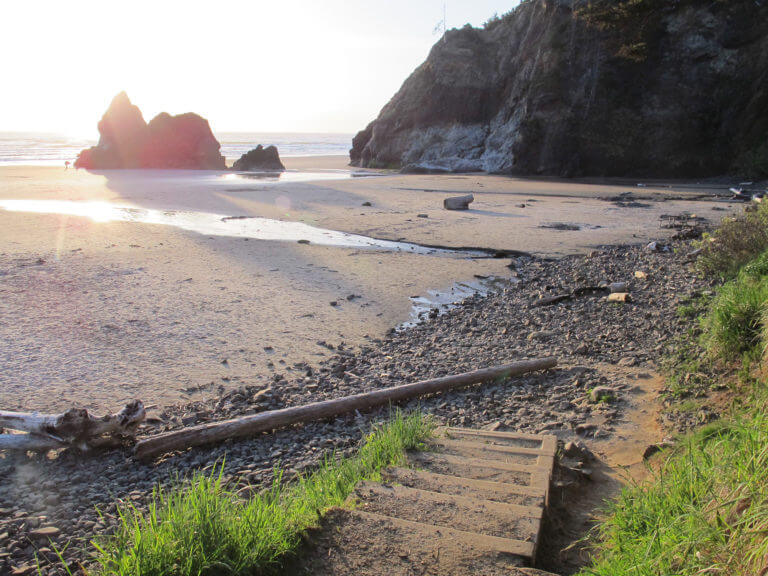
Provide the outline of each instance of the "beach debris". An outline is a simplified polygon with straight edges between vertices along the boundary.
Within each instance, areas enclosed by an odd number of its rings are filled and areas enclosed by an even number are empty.
[[[418,216],[416,217],[421,218],[429,218],[429,215],[425,213],[421,213],[416,215]]]
[[[372,205],[373,204],[369,201],[365,201],[367,202],[363,202],[362,205],[364,207],[371,207]]]
[[[635,271],[634,274],[635,279],[642,280],[646,280],[648,277],[647,273],[643,271]]]
[[[613,293],[608,296],[607,301],[610,302],[624,303],[628,303],[632,301],[631,294],[624,292],[616,292],[618,293]]]
[[[125,439],[133,438],[139,426],[146,418],[146,411],[142,401],[136,400],[126,405],[120,412],[100,418],[92,416],[87,410],[73,408],[59,415],[0,411],[0,429],[17,431],[23,433],[0,433],[0,450],[42,451],[73,447],[85,452],[92,448],[118,445]]]
[[[551,223],[545,223],[540,225],[539,228],[551,229],[561,231],[577,231],[581,230],[581,226],[576,224],[560,222],[553,222]]]
[[[438,393],[473,384],[510,378],[531,372],[555,368],[558,361],[553,357],[520,361],[459,374],[412,383],[304,405],[263,412],[231,420],[209,423],[156,435],[137,442],[134,455],[139,459],[148,459],[166,453],[234,438],[243,438],[295,424],[313,421],[393,403],[403,400],[425,395]]]
[[[628,286],[627,282],[614,282],[609,285],[609,289],[611,293],[619,293],[628,292]]]
[[[446,210],[465,210],[469,209],[469,204],[474,201],[474,196],[471,194],[462,196],[445,198],[443,202],[443,205]]]
[[[733,187],[728,190],[733,193],[732,200],[737,201],[747,202],[751,200],[751,194],[747,191],[742,188]]]
[[[540,298],[540,299],[534,302],[533,307],[539,307],[553,305],[566,300],[572,298],[572,294],[558,294],[558,295]]]
[[[669,252],[670,250],[668,245],[658,241],[652,241],[645,246],[645,250],[649,252]]]
[[[602,282],[596,286],[584,286],[575,288],[569,293],[565,293],[549,296],[541,297],[532,304],[533,307],[550,306],[576,297],[598,293],[603,293],[607,291],[609,287],[607,282]]]

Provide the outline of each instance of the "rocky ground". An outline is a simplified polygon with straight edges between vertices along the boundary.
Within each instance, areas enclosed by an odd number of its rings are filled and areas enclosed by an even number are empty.
[[[622,413],[622,398],[633,386],[632,379],[644,378],[656,368],[684,326],[676,313],[681,302],[707,287],[690,269],[689,243],[675,240],[667,249],[659,244],[654,252],[643,246],[605,247],[586,255],[555,260],[521,258],[511,261],[513,279],[506,288],[485,298],[473,298],[410,329],[393,333],[363,349],[335,348],[333,357],[318,365],[275,363],[269,383],[262,374],[252,384],[208,402],[170,408],[150,418],[141,433],[147,435],[196,423],[320,400],[526,358],[557,356],[559,369],[404,403],[405,410],[420,407],[445,424],[532,432],[553,431],[564,439],[575,437],[610,438]],[[387,418],[388,409],[305,425],[244,441],[189,451],[146,464],[132,461],[129,449],[88,456],[64,452],[56,456],[0,457],[0,574],[35,574],[35,557],[39,558],[43,576],[62,572],[54,547],[73,565],[88,563],[88,540],[116,525],[116,505],[122,501],[144,508],[154,486],[194,470],[209,469],[226,456],[225,473],[237,485],[259,484],[269,479],[278,463],[290,473],[310,468],[328,453],[353,451],[371,423]],[[610,303],[605,290],[592,290],[601,283],[627,282],[632,302]],[[569,298],[549,302],[550,297],[571,294]]]

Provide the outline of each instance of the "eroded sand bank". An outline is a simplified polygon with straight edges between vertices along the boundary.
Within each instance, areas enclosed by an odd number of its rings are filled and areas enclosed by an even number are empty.
[[[510,277],[509,259],[473,259],[442,254],[432,255],[232,237],[216,230],[209,234],[168,225],[113,221],[101,217],[0,210],[0,408],[54,410],[77,404],[100,410],[113,409],[135,396],[158,406],[216,393],[218,388],[264,381],[302,361],[311,363],[329,352],[320,342],[360,347],[410,317],[411,297],[449,288],[455,280],[472,280],[475,275]],[[585,251],[596,245],[656,240],[671,233],[660,229],[660,215],[689,211],[716,221],[727,204],[693,200],[714,190],[688,185],[670,188],[523,180],[483,175],[450,175],[350,174],[343,158],[285,158],[291,173],[280,182],[215,173],[115,171],[99,174],[45,167],[8,167],[0,169],[0,200],[48,200],[110,203],[177,214],[259,217],[305,222],[310,225],[377,238],[433,245],[527,251],[552,256]],[[445,212],[441,206],[445,195],[472,191],[476,198],[469,212]],[[560,223],[580,227],[569,231],[551,229]],[[631,191],[635,200],[610,201]]]

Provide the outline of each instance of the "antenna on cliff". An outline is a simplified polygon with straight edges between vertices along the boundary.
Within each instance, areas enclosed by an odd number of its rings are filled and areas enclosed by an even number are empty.
[[[446,9],[446,4],[444,1],[443,6],[443,19],[437,23],[433,31],[433,35],[436,34],[442,34],[443,40],[444,40],[447,28]]]

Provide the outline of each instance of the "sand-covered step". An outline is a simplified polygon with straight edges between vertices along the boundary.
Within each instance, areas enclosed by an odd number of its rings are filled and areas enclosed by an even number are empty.
[[[504,432],[468,429],[464,428],[449,428],[442,429],[445,436],[452,439],[483,443],[492,445],[505,446],[515,448],[526,448],[539,450],[542,454],[554,456],[557,448],[557,437],[553,435],[539,435],[511,432]]]
[[[544,572],[522,566],[524,557],[531,552],[530,543],[518,544],[510,540],[485,536],[463,531],[403,520],[381,515],[353,510],[334,509],[328,513],[323,523],[326,528],[311,536],[316,552],[302,561],[302,566],[295,573],[311,574],[412,576],[416,574],[434,576],[552,576]]]
[[[542,490],[536,487],[460,477],[434,473],[424,470],[396,467],[384,469],[382,476],[385,481],[400,484],[404,486],[437,492],[445,494],[450,494],[524,506],[543,506]]]
[[[449,475],[480,480],[485,480],[540,488],[543,496],[547,491],[551,472],[548,467],[540,466],[528,466],[485,459],[473,458],[428,452],[413,452],[408,455],[408,459],[414,467],[441,474]]]
[[[365,511],[428,524],[531,543],[536,541],[543,512],[541,507],[530,507],[501,503],[463,496],[443,494],[399,485],[386,485],[370,482],[362,482],[356,488],[353,496],[359,509]]]
[[[553,457],[536,448],[528,448],[512,447],[465,440],[456,440],[448,438],[436,438],[429,441],[430,449],[445,454],[501,461],[529,466],[543,466],[548,464]]]

